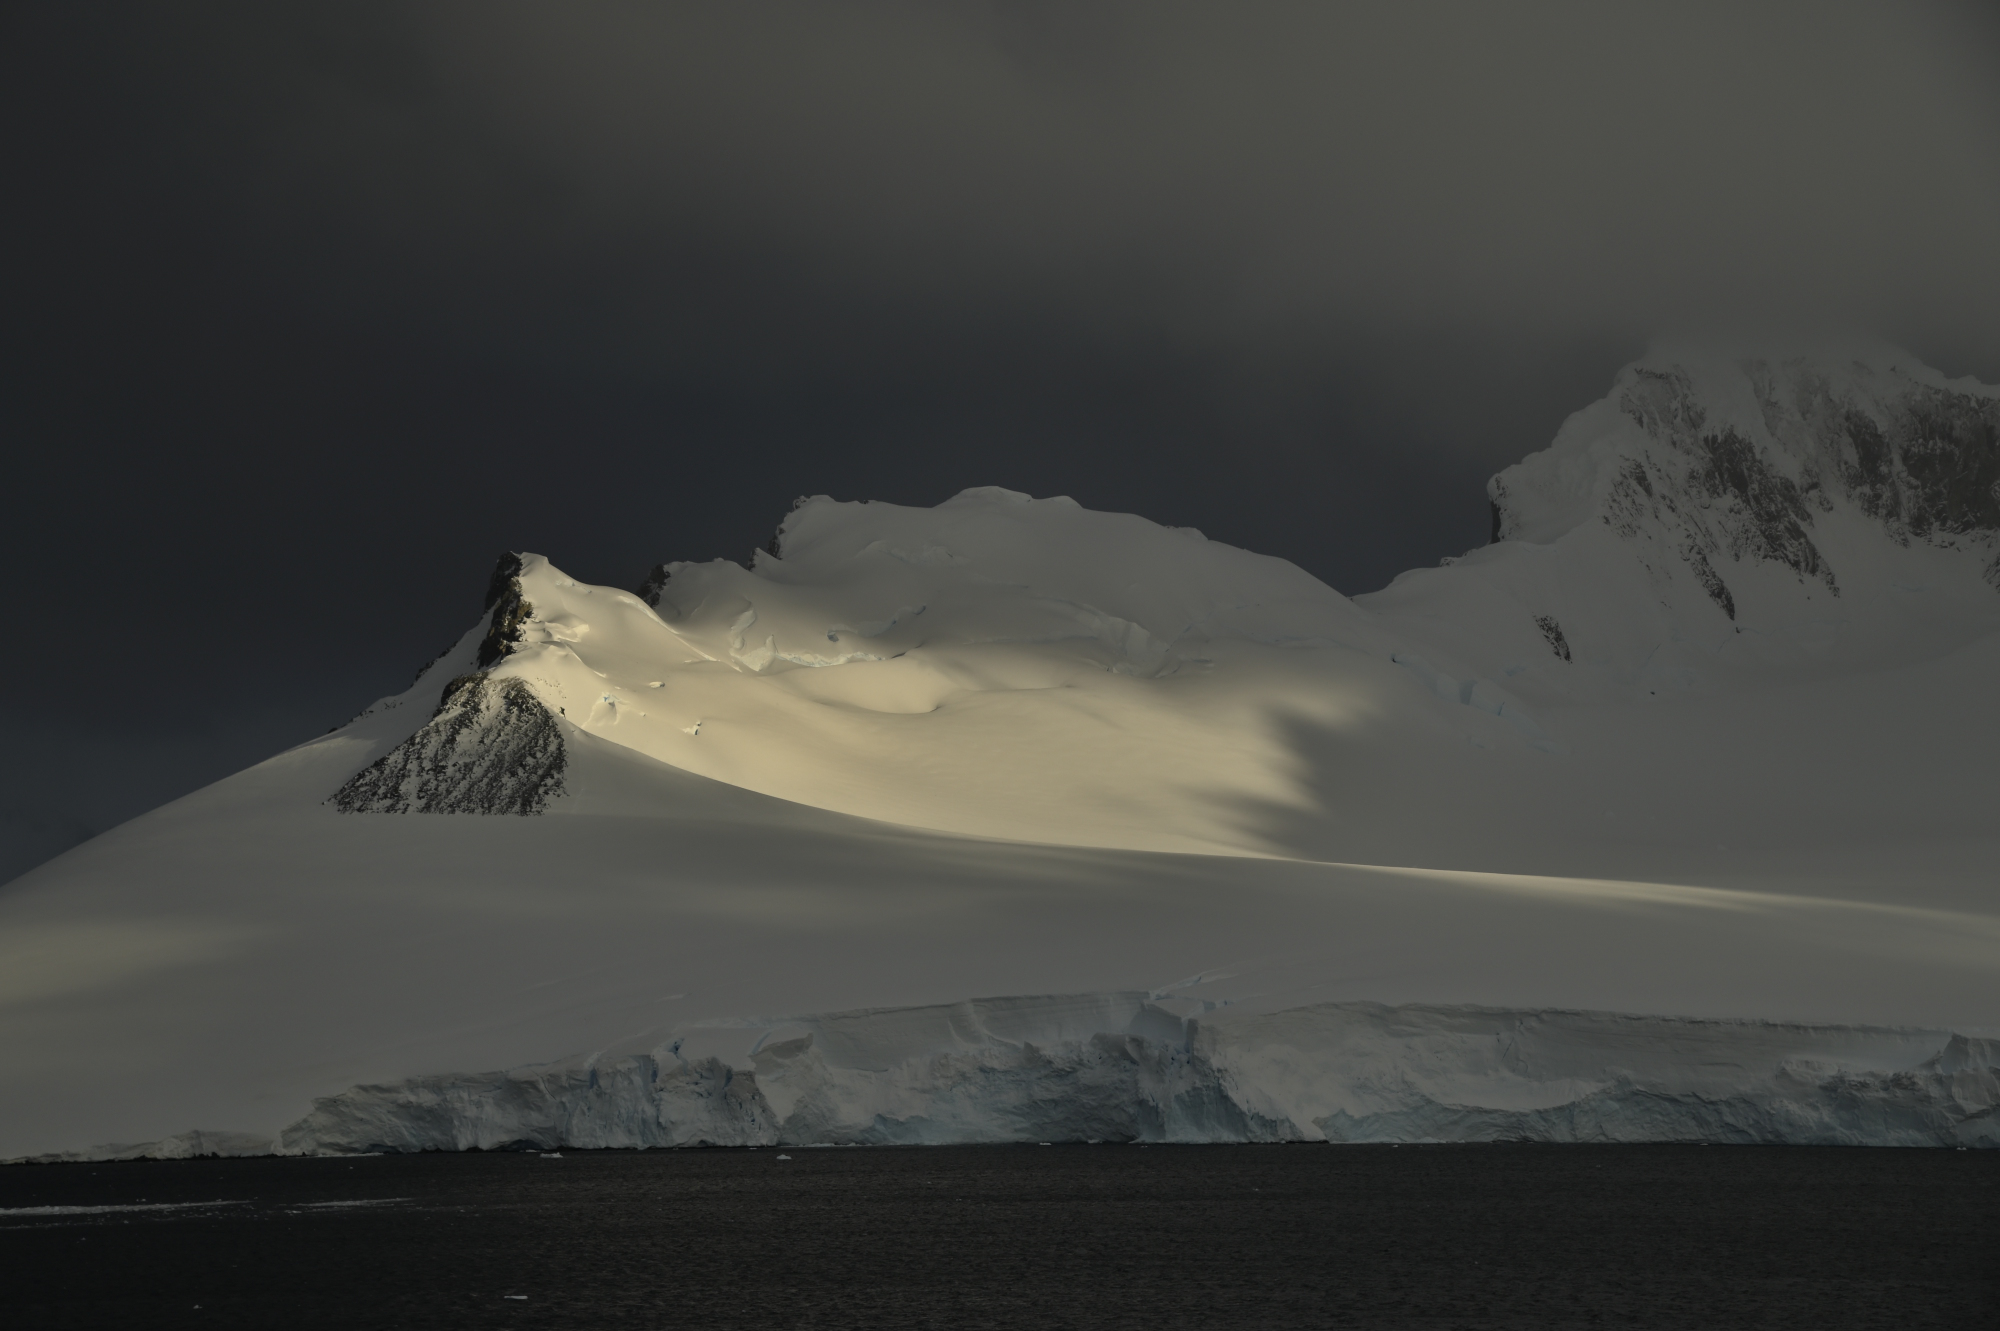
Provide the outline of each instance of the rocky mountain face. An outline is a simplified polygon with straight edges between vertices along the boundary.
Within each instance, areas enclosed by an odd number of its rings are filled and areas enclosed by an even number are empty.
[[[523,625],[534,616],[534,605],[526,599],[520,578],[523,568],[521,555],[509,552],[502,555],[498,561],[488,589],[485,605],[489,618],[487,631],[478,648],[477,663],[484,670],[496,664],[522,640]]]
[[[557,720],[523,680],[476,674],[456,677],[447,684],[433,718],[413,735],[348,780],[330,800],[341,813],[383,813],[538,814],[563,793],[567,755]]]
[[[1657,576],[1688,576],[1731,621],[1739,614],[1729,575],[1736,567],[1768,565],[1840,597],[1842,573],[1821,543],[1826,519],[1842,508],[1869,519],[1891,543],[1967,551],[1998,591],[2000,583],[2000,392],[1969,380],[1951,382],[1898,354],[1884,351],[1860,359],[1720,360],[1659,356],[1629,368],[1607,401],[1575,417],[1551,449],[1501,473],[1490,482],[1495,540],[1550,541],[1561,527],[1594,516],[1633,548]]]

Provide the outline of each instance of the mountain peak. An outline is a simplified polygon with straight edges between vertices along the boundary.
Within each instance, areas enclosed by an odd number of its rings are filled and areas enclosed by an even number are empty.
[[[1618,535],[1661,579],[1693,581],[1730,620],[1738,618],[1732,573],[1758,565],[1784,569],[1799,583],[1841,595],[1843,570],[1825,548],[1827,533],[1844,516],[1860,516],[1889,544],[1962,551],[1997,588],[2000,581],[2000,390],[1971,380],[1952,381],[1893,348],[1875,347],[1835,356],[1738,357],[1663,348],[1625,368],[1607,397],[1571,417],[1550,447],[1499,473],[1489,484],[1496,539],[1549,544],[1595,519]]]
[[[1844,502],[1879,520],[1894,540],[1973,538],[2000,532],[2000,389],[1969,379],[1951,380],[1891,347],[1839,356],[1732,357],[1659,349],[1624,369],[1607,397],[1571,417],[1550,447],[1501,472],[1489,485],[1499,538],[1545,543],[1592,517],[1627,512],[1651,486],[1756,516],[1756,533],[1735,522],[1698,543],[1744,550],[1761,545],[1777,559],[1797,550],[1785,525],[1810,526],[1810,510]]]

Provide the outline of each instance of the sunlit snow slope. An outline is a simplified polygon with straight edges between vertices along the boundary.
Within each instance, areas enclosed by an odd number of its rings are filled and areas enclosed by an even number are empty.
[[[2000,1143],[2000,854],[1993,755],[2000,662],[2000,390],[1940,377],[1895,352],[1762,361],[1658,351],[1537,454],[1494,478],[1495,543],[1351,601],[1291,565],[1138,519],[987,487],[929,509],[803,499],[753,564],[664,564],[635,592],[578,584],[537,554],[503,559],[479,622],[409,689],[327,735],[107,834],[7,887],[0,911],[0,1153],[677,1144],[696,1142],[1499,1137]]]

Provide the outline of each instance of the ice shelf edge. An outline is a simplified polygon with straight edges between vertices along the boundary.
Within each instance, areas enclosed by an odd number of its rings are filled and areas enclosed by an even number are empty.
[[[2000,1146],[2000,1041],[1941,1029],[1819,1025],[1454,1006],[1330,1003],[1254,1013],[1135,993],[1000,999],[808,1017],[705,1031],[737,1046],[702,1052],[699,1030],[649,1052],[573,1059],[501,1072],[440,1074],[352,1088],[324,1099],[277,1138],[193,1132],[155,1143],[33,1157],[37,1160],[522,1149],[1080,1141],[1213,1142],[1700,1142],[1791,1145]]]

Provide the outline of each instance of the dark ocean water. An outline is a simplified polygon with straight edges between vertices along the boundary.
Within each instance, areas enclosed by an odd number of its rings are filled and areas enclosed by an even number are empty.
[[[1160,1146],[1102,1145],[505,1154],[16,1166],[0,1174],[0,1328],[46,1327],[1247,1328],[2000,1328],[2000,1152],[1667,1146]],[[219,1202],[232,1205],[42,1215],[13,1208]]]

